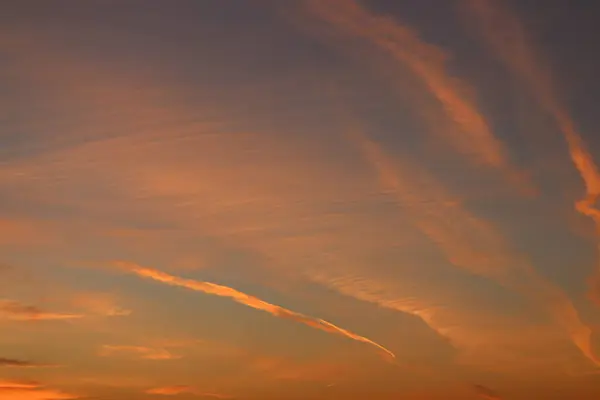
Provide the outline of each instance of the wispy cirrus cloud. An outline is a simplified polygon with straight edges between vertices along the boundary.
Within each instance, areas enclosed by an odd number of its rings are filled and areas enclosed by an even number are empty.
[[[542,324],[530,322],[527,316],[519,315],[499,315],[484,306],[480,306],[459,301],[445,285],[438,287],[430,282],[424,286],[413,282],[404,284],[364,271],[353,273],[330,270],[313,271],[309,276],[312,280],[341,294],[362,301],[371,303],[383,308],[409,314],[419,319],[457,351],[454,361],[458,365],[475,367],[481,370],[506,373],[520,373],[534,368],[540,373],[555,374],[557,370],[562,371],[567,363],[572,362],[581,363],[578,355],[571,356],[571,343],[564,338],[563,330],[547,323]],[[426,373],[430,377],[435,376],[435,372],[413,366],[412,370]],[[514,336],[515,330],[521,333]]]
[[[148,347],[144,346],[122,345],[103,345],[100,349],[98,354],[103,357],[116,356],[126,356],[152,360],[169,360],[182,358],[182,356],[171,353],[170,351],[164,348]]]
[[[450,73],[447,61],[449,57],[444,50],[421,39],[416,31],[390,16],[374,14],[357,1],[334,0],[330,1],[306,0],[307,9],[315,16],[325,21],[338,30],[348,34],[366,39],[374,46],[385,52],[398,63],[404,66],[418,78],[429,93],[438,101],[441,112],[446,115],[447,124],[436,127],[435,133],[443,136],[446,141],[458,151],[474,162],[500,171],[512,183],[528,192],[532,192],[534,188],[512,164],[506,147],[495,135],[490,124],[478,107],[472,94],[473,90],[464,81]],[[425,119],[431,119],[426,114]],[[440,113],[434,110],[435,115]]]
[[[535,97],[543,109],[554,118],[566,141],[570,157],[585,184],[586,196],[574,204],[577,211],[593,220],[597,231],[600,235],[600,211],[597,207],[597,201],[600,197],[600,174],[594,160],[577,128],[572,116],[557,94],[556,88],[547,67],[536,49],[523,24],[507,5],[495,0],[463,0],[461,4],[470,17],[470,21],[477,26],[484,39],[496,55]],[[590,298],[600,305],[600,262],[595,272],[590,278]],[[600,257],[600,243],[598,243],[598,252]]]
[[[155,230],[138,242],[140,252],[161,265],[170,265],[171,255],[198,250],[197,245],[206,233],[213,240],[232,237],[263,255],[281,270],[298,265],[297,271],[325,269],[319,282],[358,299],[417,316],[452,343],[479,349],[500,348],[497,352],[510,352],[516,342],[498,340],[489,333],[500,324],[490,324],[492,329],[480,330],[461,317],[469,311],[452,309],[453,304],[431,301],[423,292],[410,299],[400,290],[388,290],[372,271],[381,266],[359,256],[372,252],[380,260],[392,246],[410,247],[412,230],[407,236],[391,213],[379,212],[388,202],[363,202],[366,197],[384,197],[365,191],[360,178],[344,169],[343,174],[329,173],[331,162],[321,163],[319,154],[294,145],[278,146],[276,139],[258,134],[214,134],[189,121],[188,109],[156,101],[160,107],[148,107],[147,91],[130,91],[127,80],[95,79],[97,75],[83,73],[84,79],[67,81],[69,98],[64,107],[70,112],[73,105],[98,116],[84,118],[86,123],[71,130],[87,138],[94,137],[93,129],[125,134],[116,140],[99,140],[3,167],[10,193],[30,193],[17,189],[34,188],[35,201],[52,201],[99,223],[122,222],[131,215],[139,216],[134,222],[147,226],[162,218],[176,227],[171,231]],[[473,100],[445,77],[439,78],[410,58],[401,62],[411,67],[440,104],[448,103],[448,109],[441,108],[456,129],[447,131],[451,143],[471,160],[490,166],[510,175],[506,153],[498,142],[486,142],[490,129],[472,113]],[[423,223],[430,238],[436,239],[457,264],[486,269],[489,257],[502,247],[486,246],[486,235],[474,246],[485,251],[463,249],[459,245],[478,236],[479,229],[470,236],[443,226],[437,228],[447,234],[436,234],[436,225]],[[282,361],[265,359],[255,367],[274,379],[307,381],[329,378],[342,369],[325,364],[309,363],[289,367]],[[250,307],[261,309],[314,327],[313,319],[222,286],[194,281],[194,289],[227,297]],[[99,351],[107,356],[165,360],[178,357],[167,344],[143,341],[141,346],[107,345]],[[117,316],[129,313],[113,301],[86,298],[76,300],[72,306],[87,314]],[[147,391],[165,395],[191,394],[195,389],[189,386],[164,386]],[[425,199],[444,212],[461,203],[443,191],[443,198]],[[191,288],[190,281],[155,271],[151,279]],[[358,335],[318,321],[315,328],[357,339]],[[111,242],[121,244],[113,256],[136,259],[129,251],[118,254],[126,241],[124,235]],[[357,263],[361,278],[344,280],[350,273],[345,261]],[[419,186],[412,200],[419,204],[429,192]],[[181,227],[185,228],[192,244],[189,248],[178,235]],[[339,273],[329,264],[331,253],[343,253],[336,265]],[[408,206],[420,218],[431,209]],[[84,229],[73,240],[84,238],[87,242],[93,233]],[[526,334],[515,328],[509,338],[517,341]],[[32,245],[34,235],[22,234],[22,243]],[[57,85],[58,100],[63,100],[65,84]],[[441,61],[432,56],[432,64],[446,68]],[[42,71],[52,78],[57,69],[54,63],[52,72]],[[170,91],[164,91],[157,98],[169,98]],[[507,258],[497,264],[512,264],[512,259]],[[402,48],[404,41],[392,45],[394,49]],[[147,136],[135,134],[147,130],[153,131]],[[65,226],[56,225],[56,232],[61,233]],[[553,353],[557,348],[547,345],[548,352]],[[471,135],[454,135],[463,130]],[[143,389],[153,384],[137,385]],[[409,183],[407,191],[416,186]],[[463,117],[467,123],[456,121]]]
[[[561,289],[542,277],[525,257],[512,251],[501,235],[487,222],[470,213],[438,182],[423,170],[412,167],[404,161],[390,158],[379,145],[360,132],[355,130],[349,132],[348,136],[358,147],[376,172],[382,186],[411,217],[415,225],[443,252],[450,263],[463,270],[495,281],[527,298],[551,316],[570,338],[573,344],[578,347],[582,354],[595,364],[600,365],[600,360],[594,353],[591,342],[591,329],[581,321],[577,311],[571,301]]]
[[[32,381],[4,380],[0,379],[0,400],[63,400],[78,399],[83,397],[77,395],[71,394],[60,390],[47,387],[37,382]]]
[[[230,298],[239,303],[249,307],[267,312],[277,317],[289,319],[311,327],[320,330],[333,334],[343,336],[353,340],[371,345],[375,347],[388,357],[395,358],[394,353],[377,343],[365,337],[352,332],[321,319],[311,317],[267,302],[229,287],[208,282],[198,281],[177,277],[158,270],[140,266],[134,263],[128,262],[118,261],[113,264],[127,272],[133,273],[141,277],[150,279],[170,285],[175,286],[183,287],[188,289],[218,296]]]
[[[48,321],[71,320],[83,318],[83,314],[51,312],[42,310],[37,307],[23,304],[14,300],[0,299],[0,319],[5,319],[17,321]]]

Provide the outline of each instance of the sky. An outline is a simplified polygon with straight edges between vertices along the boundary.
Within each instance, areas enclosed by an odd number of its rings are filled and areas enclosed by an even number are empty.
[[[21,1],[3,3],[0,29],[0,400],[157,400],[161,399],[318,400],[460,400],[599,399],[600,393],[600,211],[599,60],[596,40],[600,7],[585,0],[295,0],[167,1],[149,0]]]

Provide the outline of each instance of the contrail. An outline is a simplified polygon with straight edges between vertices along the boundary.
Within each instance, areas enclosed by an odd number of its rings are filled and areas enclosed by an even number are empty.
[[[489,0],[464,0],[465,10],[470,13],[471,19],[476,22],[486,41],[492,48],[497,56],[516,77],[524,83],[546,112],[553,116],[567,143],[570,157],[584,182],[586,190],[586,196],[575,203],[575,207],[578,212],[589,217],[594,221],[598,235],[600,235],[600,211],[594,206],[600,195],[600,176],[598,169],[581,136],[576,129],[575,124],[568,111],[561,103],[555,91],[552,79],[545,71],[527,35],[524,27],[517,17],[497,1]],[[589,295],[600,306],[600,263],[596,272],[590,280],[591,288]],[[600,253],[600,242],[598,250]]]
[[[267,302],[229,287],[208,282],[194,280],[177,277],[158,270],[140,266],[134,263],[121,261],[116,261],[114,265],[141,277],[151,279],[169,285],[183,287],[192,290],[223,297],[228,297],[239,303],[249,307],[267,312],[277,317],[290,319],[303,324],[329,333],[347,337],[348,338],[374,346],[384,353],[388,357],[395,358],[394,353],[377,343],[367,338],[337,326],[327,321],[320,319],[307,316]]]
[[[510,182],[530,193],[534,190],[529,183],[525,183],[523,175],[512,167],[504,145],[494,134],[482,112],[478,108],[467,87],[466,83],[449,73],[446,63],[448,57],[442,49],[424,41],[413,30],[394,19],[372,13],[353,0],[307,0],[307,9],[314,15],[330,24],[341,32],[363,38],[390,56],[397,62],[410,70],[437,101],[451,128],[435,130],[444,135],[451,146],[477,163],[501,171]]]

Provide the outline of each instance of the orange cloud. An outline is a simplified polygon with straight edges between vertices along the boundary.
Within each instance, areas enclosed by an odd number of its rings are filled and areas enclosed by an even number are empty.
[[[443,285],[439,287],[428,282],[424,286],[416,285],[414,281],[405,284],[380,277],[367,271],[354,273],[321,270],[310,274],[310,278],[315,282],[332,289],[343,295],[374,304],[385,309],[393,310],[415,316],[458,351],[454,362],[464,366],[475,367],[481,370],[506,373],[521,373],[535,369],[540,374],[555,374],[558,370],[562,371],[567,363],[573,362],[579,365],[582,358],[572,354],[571,343],[565,339],[563,330],[552,325],[535,323],[521,315],[502,316],[494,313],[484,306],[479,307],[475,304],[466,304],[450,292],[445,294]],[[430,379],[440,379],[431,369],[413,365],[409,369],[414,372],[423,373]]]
[[[600,234],[600,211],[596,207],[596,203],[600,195],[600,174],[597,166],[566,107],[560,101],[551,78],[527,35],[525,28],[516,16],[504,5],[498,1],[490,0],[464,0],[465,10],[470,13],[485,39],[499,58],[526,86],[536,98],[545,111],[552,115],[563,134],[567,143],[570,157],[584,182],[586,190],[586,196],[581,200],[576,202],[575,207],[578,212],[589,217],[594,221],[598,234]],[[590,279],[590,298],[600,306],[600,263],[595,273]]]
[[[435,243],[453,265],[474,274],[491,279],[510,289],[515,290],[546,311],[562,328],[584,355],[595,364],[600,365],[600,361],[593,352],[591,345],[591,329],[581,321],[575,308],[563,291],[540,276],[524,257],[512,252],[499,233],[488,223],[471,214],[438,182],[422,170],[411,166],[402,161],[390,159],[378,145],[363,134],[353,130],[349,135],[375,170],[384,189],[391,195],[413,220],[415,225]]]
[[[324,20],[343,32],[367,39],[375,46],[409,69],[423,84],[439,104],[446,116],[448,123],[457,129],[435,129],[436,133],[444,135],[446,140],[459,151],[477,163],[502,171],[510,181],[524,188],[524,179],[511,165],[505,146],[496,138],[484,116],[478,109],[475,101],[470,94],[471,89],[457,77],[450,75],[446,63],[448,56],[439,48],[422,40],[415,31],[388,16],[379,16],[370,12],[354,0],[335,0],[331,1],[309,0],[307,4],[310,12]]]
[[[27,306],[12,300],[0,299],[0,319],[4,318],[6,319],[18,321],[31,321],[54,320],[70,320],[83,318],[85,316],[80,314],[62,313],[49,312],[43,311],[33,306]]]
[[[173,354],[164,348],[154,348],[142,346],[107,345],[103,345],[100,350],[99,355],[102,356],[110,356],[122,354],[129,355],[134,355],[143,359],[156,360],[168,360],[181,358],[181,356]]]
[[[24,381],[4,380],[0,379],[0,388],[6,388],[27,389],[34,389],[39,387],[39,384],[37,382],[29,381]]]
[[[170,285],[184,287],[192,290],[223,297],[228,297],[239,303],[249,307],[267,312],[277,317],[290,319],[308,326],[330,333],[347,337],[353,340],[369,344],[377,348],[381,351],[388,357],[395,358],[394,354],[386,348],[367,338],[344,329],[324,320],[307,316],[264,301],[257,298],[238,291],[232,288],[212,283],[181,278],[159,271],[128,262],[119,261],[114,264],[126,271],[134,273],[142,277],[147,278]]]
[[[349,275],[329,274],[324,271],[311,273],[309,276],[314,281],[337,291],[342,294],[386,308],[417,316],[422,320],[439,335],[448,339],[454,338],[451,331],[445,326],[438,322],[438,316],[441,308],[417,298],[398,298],[390,295],[385,283],[372,279]]]
[[[184,393],[190,393],[194,391],[194,388],[190,386],[179,385],[177,386],[168,386],[160,387],[149,389],[145,392],[148,394],[173,395],[176,395]]]
[[[79,396],[71,394],[59,390],[47,388],[36,382],[28,381],[20,381],[0,380],[0,400],[65,400],[82,398]]]
[[[217,393],[205,392],[200,391],[194,387],[182,385],[178,385],[174,386],[170,386],[158,387],[149,389],[144,393],[150,394],[171,396],[175,395],[184,394],[191,394],[195,396],[202,397],[207,397],[221,399],[231,399],[234,397],[229,395]]]

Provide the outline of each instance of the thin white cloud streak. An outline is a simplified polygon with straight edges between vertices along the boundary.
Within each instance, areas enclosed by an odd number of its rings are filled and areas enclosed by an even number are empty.
[[[389,358],[395,358],[394,353],[377,343],[367,338],[337,326],[327,321],[320,319],[307,316],[267,302],[255,297],[241,292],[229,287],[208,282],[199,281],[177,277],[158,270],[140,266],[134,263],[129,262],[117,261],[114,265],[128,272],[169,285],[183,287],[188,289],[222,297],[230,298],[239,303],[249,307],[267,312],[277,317],[290,319],[316,329],[342,336],[364,343],[374,346]]]
[[[330,1],[306,0],[307,9],[315,16],[327,22],[342,32],[366,39],[373,45],[385,52],[401,65],[405,66],[420,80],[427,90],[439,103],[441,109],[446,116],[446,124],[455,128],[449,129],[444,126],[437,126],[434,133],[443,135],[449,144],[475,162],[501,171],[510,182],[530,193],[534,190],[530,182],[526,182],[525,177],[512,166],[507,150],[503,144],[494,134],[490,125],[476,103],[467,84],[449,73],[447,63],[448,56],[442,49],[421,39],[416,32],[390,16],[377,16],[353,0],[334,0]],[[429,120],[428,115],[423,116]]]
[[[353,130],[347,133],[349,138],[361,150],[365,158],[373,167],[385,191],[391,195],[413,220],[415,225],[434,242],[452,264],[471,273],[491,279],[506,287],[519,293],[546,311],[564,331],[581,353],[596,365],[600,365],[600,359],[594,354],[591,343],[591,329],[581,321],[575,308],[570,300],[562,290],[540,276],[525,258],[512,252],[499,233],[488,223],[467,212],[437,181],[415,166],[406,164],[399,160],[391,160],[379,146],[362,133]]]
[[[506,66],[525,86],[535,97],[543,109],[554,118],[567,143],[570,157],[585,184],[586,196],[575,203],[575,207],[578,212],[591,218],[594,222],[598,235],[600,235],[600,211],[596,207],[596,203],[600,195],[600,174],[597,166],[574,122],[568,110],[561,102],[556,92],[555,86],[551,77],[527,34],[526,29],[516,15],[509,10],[506,5],[494,0],[461,0],[465,10],[471,18],[469,18],[478,28],[487,43],[496,55]],[[600,306],[600,261],[595,274],[590,279],[591,288],[590,297]],[[597,246],[600,257],[600,241]]]

